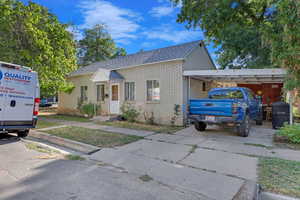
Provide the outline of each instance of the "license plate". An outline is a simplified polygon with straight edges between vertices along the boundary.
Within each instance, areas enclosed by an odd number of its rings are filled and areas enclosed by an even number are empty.
[[[205,119],[205,121],[209,121],[214,122],[215,120],[215,116],[206,116]]]

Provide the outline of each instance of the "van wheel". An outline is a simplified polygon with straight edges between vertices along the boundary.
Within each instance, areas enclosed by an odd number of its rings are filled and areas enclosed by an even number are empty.
[[[17,133],[18,137],[19,137],[23,138],[28,136],[29,132],[29,130],[24,130],[26,131],[20,131]]]
[[[205,130],[207,126],[205,123],[201,122],[195,122],[195,124],[194,125],[196,130],[199,131],[205,131]]]
[[[239,136],[244,137],[248,137],[250,131],[250,127],[251,128],[249,115],[246,115],[244,121],[239,125],[241,126],[237,127],[238,132]]]

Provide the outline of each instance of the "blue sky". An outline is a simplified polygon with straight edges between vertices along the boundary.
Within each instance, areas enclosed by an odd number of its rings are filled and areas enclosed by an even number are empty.
[[[91,27],[96,24],[104,23],[119,47],[125,48],[128,53],[134,53],[142,49],[147,50],[178,44],[191,41],[204,39],[201,30],[187,30],[183,24],[179,24],[175,21],[181,8],[172,6],[169,0],[131,0],[127,1],[121,0],[33,0],[33,1],[46,7],[53,13],[57,15],[60,21],[64,23],[72,23],[80,30]],[[211,44],[208,48],[211,53],[213,58],[215,58],[213,46],[212,48]],[[21,0],[24,2],[28,2],[28,0]]]

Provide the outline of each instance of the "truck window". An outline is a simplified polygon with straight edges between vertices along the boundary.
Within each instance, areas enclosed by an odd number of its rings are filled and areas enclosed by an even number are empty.
[[[221,90],[219,91],[215,91],[210,93],[209,96],[210,99],[243,99],[243,93],[239,90]]]

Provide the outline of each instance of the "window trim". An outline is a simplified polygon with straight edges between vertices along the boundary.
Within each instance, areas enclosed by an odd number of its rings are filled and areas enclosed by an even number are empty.
[[[81,101],[85,102],[88,101],[88,86],[86,85],[81,85],[80,88],[80,97]],[[83,95],[82,90],[83,92],[82,88],[84,88],[84,91],[86,91],[85,94],[85,98]]]
[[[161,99],[161,87],[160,80],[156,79],[150,79],[152,80],[147,79],[146,82],[145,86],[146,88],[146,102],[149,103],[160,103]],[[159,94],[159,100],[153,100],[153,96],[152,95],[152,100],[148,100],[148,91],[147,82],[149,81],[157,81],[159,86],[159,91],[160,89]],[[152,85],[153,87],[153,84]]]
[[[98,83],[100,84],[96,84],[96,101],[101,103],[105,102],[105,87],[105,83]],[[97,89],[99,85],[100,87],[100,95],[101,93],[101,86],[103,86],[104,88],[104,96],[102,96],[104,97],[100,96],[100,100],[98,100],[98,92],[97,94],[98,91]]]
[[[133,81],[126,80],[124,83],[124,101],[128,102],[132,102],[136,101],[136,83],[137,82]],[[126,100],[126,83],[134,83],[134,99],[132,100]]]

